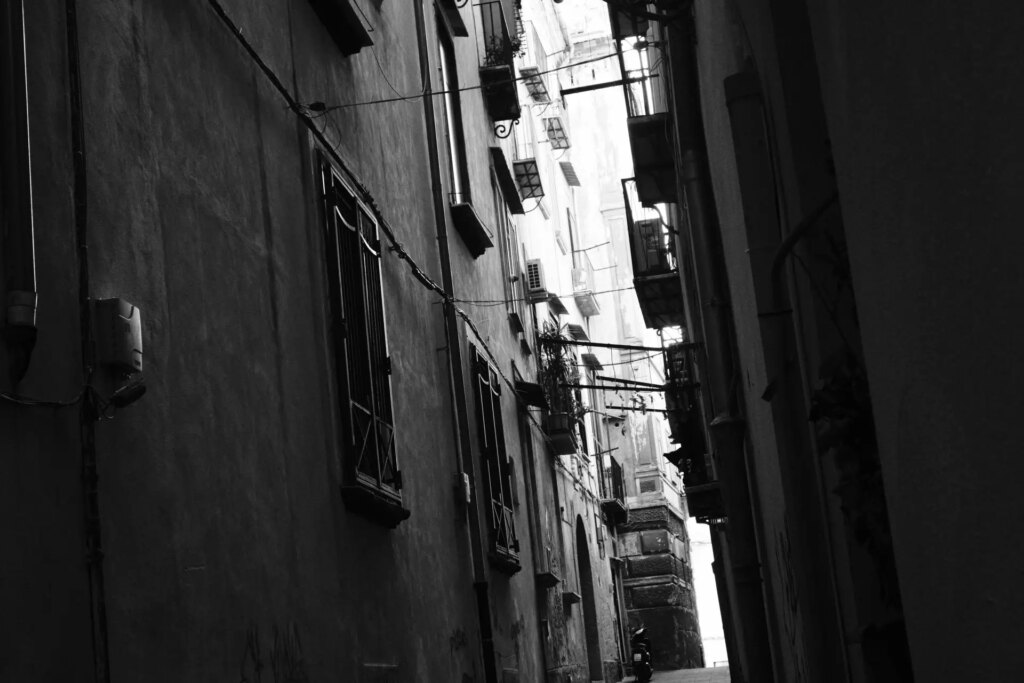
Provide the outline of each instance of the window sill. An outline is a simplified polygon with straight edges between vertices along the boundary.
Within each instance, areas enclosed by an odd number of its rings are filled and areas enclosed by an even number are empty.
[[[411,512],[402,506],[401,501],[381,490],[375,489],[362,485],[340,485],[340,490],[343,501],[347,510],[364,517],[371,521],[390,528],[396,528],[399,524],[410,516]]]
[[[513,575],[521,570],[522,566],[517,555],[510,551],[492,546],[488,554],[488,558],[492,566],[499,571],[509,576]]]

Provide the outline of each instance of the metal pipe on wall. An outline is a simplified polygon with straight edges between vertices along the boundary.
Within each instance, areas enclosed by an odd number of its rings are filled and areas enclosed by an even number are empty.
[[[446,294],[454,297],[452,268],[448,240],[446,210],[440,174],[439,146],[437,140],[437,127],[431,90],[430,68],[423,0],[414,0],[414,7],[419,59],[424,89],[423,106],[426,138],[430,168],[436,236],[442,277],[442,286]],[[472,445],[468,422],[468,402],[463,374],[464,362],[457,316],[453,302],[449,300],[444,303],[445,338],[450,379],[454,396],[453,407],[458,437],[457,446],[460,473],[467,473],[472,483],[476,482]],[[497,683],[497,670],[488,586],[486,576],[478,505],[474,494],[467,505],[472,567],[482,646],[482,655],[486,683]]]
[[[36,319],[37,297],[31,163],[30,127],[28,105],[28,83],[26,59],[24,9],[22,0],[4,0],[0,15],[0,132],[0,201],[2,208],[3,266],[5,299],[3,334],[8,353],[8,371],[13,385],[18,385],[28,370],[37,335]]]
[[[83,382],[88,385],[91,381],[93,362],[92,313],[88,253],[87,174],[81,68],[76,0],[65,0],[66,42],[67,47],[69,111],[73,176],[73,196],[77,263],[79,272],[78,293],[81,355]],[[79,421],[86,561],[89,585],[94,665],[94,680],[98,683],[110,683],[110,662],[98,484],[99,480],[95,439],[97,413],[92,400],[86,399],[80,404]]]
[[[729,592],[738,614],[735,637],[742,651],[741,661],[745,668],[734,676],[736,681],[767,682],[775,679],[754,514],[751,504],[751,481],[747,470],[745,422],[740,414],[740,401],[735,380],[735,335],[714,197],[710,186],[696,50],[696,29],[692,15],[688,15],[670,30],[670,49],[677,148],[677,179],[680,197],[685,200],[691,261],[694,273],[699,322],[705,338],[702,386],[708,386],[714,416],[709,425],[728,523],[728,549],[720,559],[721,546],[715,546],[717,560],[728,561],[734,580]]]

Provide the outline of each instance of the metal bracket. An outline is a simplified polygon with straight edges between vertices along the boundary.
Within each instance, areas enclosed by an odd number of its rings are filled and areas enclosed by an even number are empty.
[[[520,123],[520,118],[509,121],[502,121],[495,123],[493,131],[496,137],[500,139],[506,139],[513,133],[513,126],[518,126]]]

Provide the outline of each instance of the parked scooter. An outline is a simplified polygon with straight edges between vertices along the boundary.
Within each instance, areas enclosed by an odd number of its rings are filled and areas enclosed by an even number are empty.
[[[632,631],[631,636],[632,664],[635,681],[642,683],[651,680],[653,672],[650,642],[646,635],[646,629],[642,625]]]

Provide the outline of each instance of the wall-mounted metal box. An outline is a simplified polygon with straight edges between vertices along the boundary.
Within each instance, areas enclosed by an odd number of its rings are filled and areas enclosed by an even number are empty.
[[[142,372],[142,329],[141,312],[139,308],[119,298],[94,300],[94,326],[96,346],[96,360],[98,364],[112,367],[127,374]]]

